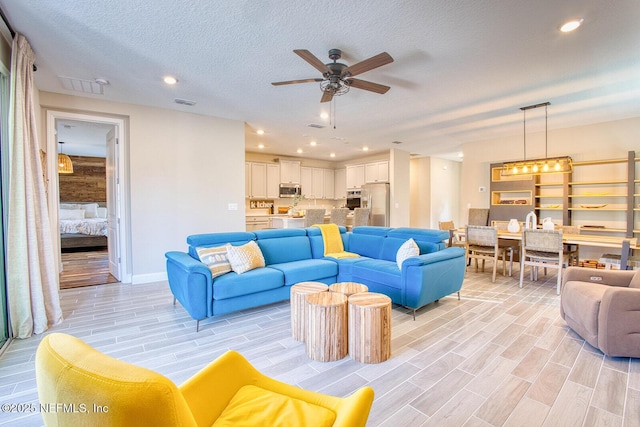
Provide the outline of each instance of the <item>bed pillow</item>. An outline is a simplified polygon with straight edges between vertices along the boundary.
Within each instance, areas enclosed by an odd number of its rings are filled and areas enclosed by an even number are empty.
[[[60,212],[60,218],[58,219],[65,220],[75,220],[84,219],[85,217],[85,211],[82,209],[61,209]]]
[[[238,274],[241,274],[256,268],[265,267],[265,261],[262,253],[259,247],[255,241],[251,241],[241,246],[236,246],[228,245],[227,248],[228,257],[232,270]]]
[[[66,209],[64,210],[75,209],[82,209],[82,207],[80,204],[70,203],[60,203],[59,206],[60,209]]]
[[[227,246],[221,246],[217,247],[199,247],[195,249],[200,259],[210,270],[212,274],[212,278],[225,274],[232,271],[227,254]]]
[[[98,216],[97,210],[99,206],[98,205],[97,203],[90,203],[88,204],[84,204],[82,205],[82,209],[84,209],[85,213],[85,218],[97,218]]]
[[[107,218],[107,212],[108,214],[107,208],[103,207],[98,207],[97,210],[97,218]]]
[[[396,257],[396,261],[399,269],[401,269],[403,261],[410,257],[419,256],[419,248],[415,241],[411,237],[401,245],[397,252]]]

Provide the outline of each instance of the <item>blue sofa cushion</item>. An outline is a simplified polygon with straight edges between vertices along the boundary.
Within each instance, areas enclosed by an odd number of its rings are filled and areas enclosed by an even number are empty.
[[[398,267],[395,261],[391,261],[375,259],[366,260],[353,264],[352,271],[354,280],[362,279],[373,282],[379,283],[383,283],[389,286],[400,289],[401,287],[401,271]]]
[[[392,238],[388,237],[383,242],[381,251],[380,258],[381,259],[389,261],[396,261],[396,257],[398,249],[409,239]]]
[[[425,229],[405,227],[398,228],[392,229],[387,233],[388,237],[398,238],[405,241],[412,237],[419,246],[421,254],[434,252],[445,248],[445,242],[449,237],[449,232],[442,230]]]
[[[329,260],[317,259],[307,259],[298,261],[269,265],[270,268],[276,269],[282,272],[284,276],[284,285],[288,286],[305,281],[313,281],[337,276],[338,272],[338,263]]]
[[[255,232],[257,238],[257,242],[261,249],[267,266],[284,263],[303,260],[312,258],[311,251],[311,246],[305,229],[291,228],[293,229],[277,229],[259,230]]]
[[[252,240],[256,240],[256,235],[251,232],[228,232],[226,233],[214,233],[191,235],[187,237],[187,243],[189,247],[188,253],[195,259],[199,260],[199,257],[195,248],[202,247],[213,247],[226,245],[228,243],[235,245],[240,245],[245,244]]]
[[[214,279],[213,284],[213,299],[226,299],[273,289],[278,288],[283,286],[284,279],[282,271],[266,267],[248,271],[240,275],[234,272],[227,273]]]

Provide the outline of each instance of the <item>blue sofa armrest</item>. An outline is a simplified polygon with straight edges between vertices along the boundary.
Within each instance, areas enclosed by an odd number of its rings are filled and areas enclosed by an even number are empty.
[[[212,310],[213,292],[211,272],[207,266],[184,252],[173,251],[165,253],[168,279],[171,290],[174,296],[191,316],[193,319],[198,320],[212,316]]]
[[[465,250],[458,247],[451,247],[443,250],[406,259],[402,265],[402,282],[405,288],[405,306],[416,309],[450,294],[460,291],[463,282],[466,269]]]

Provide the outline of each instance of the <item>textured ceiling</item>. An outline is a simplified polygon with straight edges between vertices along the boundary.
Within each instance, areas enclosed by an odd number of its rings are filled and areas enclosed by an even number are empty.
[[[247,150],[257,151],[257,142],[263,142],[270,153],[295,156],[297,147],[305,150],[301,156],[326,159],[334,151],[337,161],[358,156],[364,144],[374,151],[395,147],[417,154],[444,156],[457,152],[465,142],[522,134],[522,114],[518,107],[549,101],[549,130],[640,116],[640,0],[547,0],[410,0],[406,1],[268,0],[225,1],[195,0],[180,2],[171,0],[103,1],[99,0],[23,1],[0,0],[0,5],[14,28],[28,38],[37,55],[36,85],[43,90],[186,111],[245,121],[248,129]],[[342,49],[342,63],[353,64],[386,50],[396,61],[357,77],[392,87],[385,96],[356,89],[335,99],[335,128],[319,116],[330,106],[319,102],[321,95],[317,82],[275,87],[270,82],[319,77],[320,73],[293,53],[293,49],[307,49],[326,62],[329,48]],[[58,76],[91,80],[102,77],[110,82],[101,96],[65,91]],[[570,35],[558,32],[559,25],[569,18],[584,18],[584,25]],[[543,113],[527,115],[527,129],[543,130]],[[176,75],[180,82],[171,88],[160,81],[165,74]],[[198,101],[194,107],[181,106],[172,102],[175,97]],[[308,127],[312,122],[327,125],[322,130]],[[259,137],[250,131],[264,128],[266,134]],[[309,147],[310,140],[317,140],[317,147]]]

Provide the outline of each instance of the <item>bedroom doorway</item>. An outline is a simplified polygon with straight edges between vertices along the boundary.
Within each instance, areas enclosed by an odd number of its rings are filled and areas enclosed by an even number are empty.
[[[122,214],[126,209],[127,180],[124,171],[124,134],[125,119],[56,111],[47,111],[47,146],[49,152],[68,154],[74,164],[74,174],[58,174],[57,156],[48,156],[47,163],[49,171],[50,209],[54,236],[59,235],[57,252],[61,275],[61,288],[117,282],[130,282],[127,258],[129,252],[126,234],[127,222]],[[67,222],[68,217],[79,219]]]

